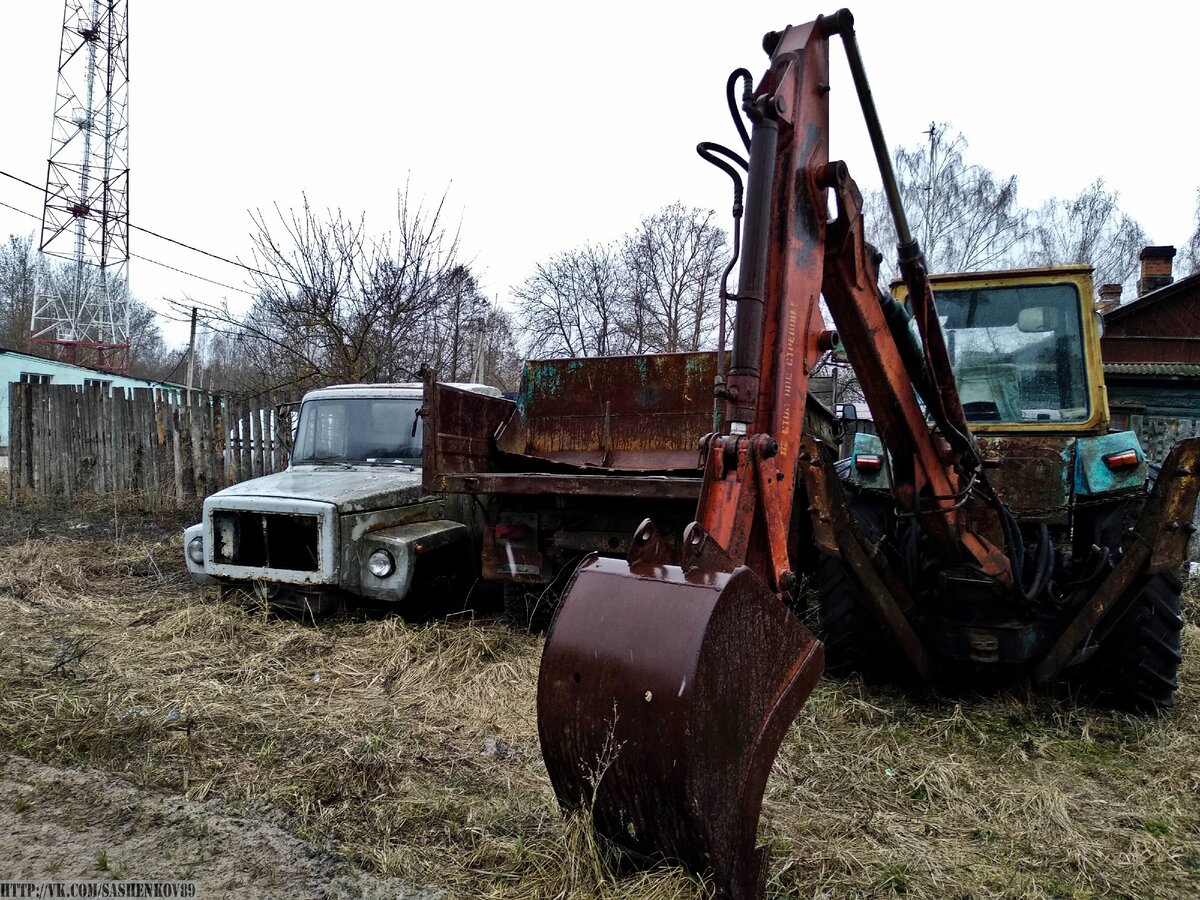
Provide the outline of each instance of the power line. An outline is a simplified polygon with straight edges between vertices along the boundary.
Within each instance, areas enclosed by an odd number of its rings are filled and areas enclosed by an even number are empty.
[[[272,275],[256,268],[227,258],[166,236],[151,230],[131,223],[129,227],[133,230],[139,231],[189,250],[267,278],[280,280],[297,287],[301,287],[298,283],[276,275]]]
[[[229,290],[245,294],[252,297],[258,296],[254,292],[208,278],[186,270],[181,269],[148,257],[130,253],[131,257],[156,266]],[[41,217],[19,208],[0,201],[0,206],[40,222]]]
[[[234,260],[167,236],[153,230],[128,222],[128,228],[141,232],[200,254],[272,280],[277,279],[295,287],[303,287],[299,283],[278,275],[271,274],[241,262]],[[44,188],[27,180],[14,175],[6,171],[0,170],[0,175],[37,190],[45,196],[47,192]]]
[[[254,297],[258,296],[254,292],[214,280],[158,261],[138,254],[131,254],[131,257],[169,270],[190,277],[206,282],[210,284],[230,290],[242,293]]]
[[[18,213],[34,219],[40,222],[41,217],[3,202],[0,202],[0,206],[4,207]]]
[[[44,194],[47,193],[43,187],[16,176],[4,171],[0,171],[0,175],[2,175],[32,188]]]

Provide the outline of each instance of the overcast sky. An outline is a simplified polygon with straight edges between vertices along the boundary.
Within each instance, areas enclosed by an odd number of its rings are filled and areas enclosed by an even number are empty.
[[[694,154],[699,139],[737,143],[724,103],[724,79],[738,65],[762,73],[761,34],[835,10],[798,1],[523,3],[219,0],[190,4],[130,0],[131,222],[222,255],[249,260],[250,209],[298,206],[305,191],[313,205],[365,213],[377,233],[394,228],[396,194],[410,178],[412,195],[433,203],[448,189],[448,209],[486,294],[501,300],[543,260],[559,251],[619,237],[644,216],[675,200],[727,214],[728,180]],[[969,139],[968,160],[1019,178],[1022,204],[1071,195],[1101,176],[1155,243],[1180,245],[1192,231],[1199,177],[1194,86],[1200,5],[1151,0],[1134,5],[1065,2],[947,3],[862,0],[851,7],[886,136],[892,146],[918,143],[931,122],[949,122]],[[60,0],[7,0],[0,9],[0,168],[39,184],[45,180],[62,13]],[[840,45],[834,48],[831,148],[865,188],[878,182]],[[245,305],[245,296],[134,259],[129,275],[135,294],[161,311],[170,297]],[[132,252],[230,285],[246,287],[241,271],[135,232]],[[0,202],[40,215],[40,193],[0,177]],[[39,223],[0,206],[0,236],[37,229]]]

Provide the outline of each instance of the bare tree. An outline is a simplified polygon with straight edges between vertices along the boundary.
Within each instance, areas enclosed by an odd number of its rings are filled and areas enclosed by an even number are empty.
[[[636,330],[635,343],[642,349],[658,352],[694,351],[706,346],[713,346],[718,316],[718,295],[721,275],[728,258],[726,233],[715,225],[716,212],[687,207],[677,202],[643,219],[639,227],[623,241],[627,265],[633,278],[635,315],[631,317]]]
[[[6,244],[0,245],[0,346],[24,349],[28,337],[34,302],[46,276],[44,261],[37,249],[32,235],[10,235]]]
[[[520,366],[509,316],[503,309],[495,306],[484,297],[473,274],[464,266],[459,266],[450,273],[438,304],[433,315],[426,316],[424,341],[426,365],[443,380],[461,382],[478,380],[494,386],[514,388],[519,380]]]
[[[517,321],[525,338],[524,347],[530,355],[591,356],[630,353],[690,351],[713,345],[717,323],[719,280],[729,255],[724,231],[714,225],[715,213],[674,203],[643,219],[636,229],[617,242],[601,245],[592,244],[558,254],[542,265],[514,292],[518,304]]]
[[[932,272],[946,272],[1076,263],[1091,264],[1097,284],[1128,281],[1136,271],[1138,254],[1147,239],[1139,225],[1119,208],[1117,193],[1106,190],[1104,179],[1098,179],[1072,199],[1050,199],[1035,211],[1022,207],[1017,200],[1017,177],[999,177],[984,167],[968,164],[963,156],[968,144],[961,134],[952,133],[947,125],[930,125],[926,144],[895,150],[894,162],[899,188],[914,236],[919,239]],[[884,278],[895,277],[895,229],[881,190],[865,196],[868,238],[885,253]]]
[[[1192,233],[1180,249],[1178,257],[1178,271],[1179,277],[1185,277],[1200,272],[1200,189],[1197,189],[1197,205],[1195,213],[1195,227]]]
[[[968,143],[962,134],[952,132],[947,124],[931,124],[926,145],[897,148],[893,155],[897,182],[912,232],[920,242],[931,272],[950,272],[1002,268],[1019,263],[1031,233],[1030,214],[1017,202],[1017,176],[1000,177],[984,167],[968,164],[963,157]],[[869,240],[884,253],[883,276],[889,279],[896,276],[895,248],[898,239],[882,190],[864,194],[865,217]]]
[[[437,317],[429,317],[430,342],[433,346],[434,367],[441,377],[454,381],[464,381],[468,379],[473,368],[476,349],[482,333],[488,302],[479,290],[476,279],[465,266],[459,266],[449,273]]]
[[[169,380],[179,360],[178,354],[173,354],[168,349],[159,324],[159,317],[155,310],[137,298],[130,298],[129,305],[130,374],[151,380]]]
[[[1116,193],[1107,191],[1103,179],[1098,179],[1070,200],[1051,199],[1044,204],[1035,216],[1034,245],[1029,262],[1041,265],[1085,263],[1093,267],[1095,284],[1126,283],[1136,275],[1140,250],[1147,244],[1147,238],[1140,225],[1118,208]]]
[[[476,357],[470,378],[507,390],[518,389],[524,360],[518,350],[511,317],[504,310],[489,304],[482,319],[480,335],[476,348]]]
[[[406,188],[398,195],[398,235],[369,236],[362,216],[352,220],[339,210],[319,215],[305,201],[302,209],[285,212],[277,206],[273,218],[258,211],[251,215],[257,230],[251,235],[255,302],[245,317],[234,316],[227,307],[203,306],[208,325],[227,334],[224,350],[237,349],[243,362],[230,361],[223,374],[239,383],[225,386],[282,399],[314,386],[335,382],[415,380],[424,366],[438,369],[443,362],[443,303],[461,294],[471,275],[457,260],[458,236],[444,226],[445,194],[431,209],[411,202]]]
[[[514,293],[518,305],[517,318],[525,337],[525,345],[529,355],[582,357],[641,351],[641,347],[630,340],[627,324],[630,300],[630,277],[624,258],[616,245],[586,245],[581,248],[560,253],[538,267]]]

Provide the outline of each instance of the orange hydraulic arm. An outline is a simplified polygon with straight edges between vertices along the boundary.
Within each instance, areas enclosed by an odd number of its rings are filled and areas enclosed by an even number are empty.
[[[918,515],[945,562],[967,564],[999,582],[1012,580],[1006,553],[969,525],[964,514],[971,491],[986,489],[958,400],[936,317],[918,318],[924,348],[920,371],[914,372],[913,350],[905,360],[904,335],[888,323],[878,287],[874,252],[864,240],[860,194],[842,163],[828,160],[828,37],[842,33],[853,61],[858,55],[848,11],[776,34],[770,68],[745,105],[752,124],[745,219],[731,364],[726,385],[718,391],[725,401],[725,433],[706,438],[707,468],[696,521],[735,561],[768,575],[775,591],[787,591],[792,575],[786,546],[809,373],[830,342],[819,313],[818,298],[823,294],[892,460],[901,504]],[[933,308],[922,264],[897,203],[905,269],[918,312]],[[913,388],[913,381],[939,385],[925,397],[945,438],[931,431]],[[833,190],[838,216],[828,223],[826,191]],[[860,88],[869,123],[874,116],[864,78]],[[1002,533],[993,513],[989,533]],[[972,516],[989,524],[987,511]]]
[[[802,432],[809,373],[836,338],[823,325],[818,300],[824,294],[892,457],[898,503],[919,518],[939,562],[973,570],[1003,583],[1013,580],[1009,558],[985,535],[1004,534],[957,400],[919,253],[898,213],[902,261],[922,336],[919,347],[877,288],[875,256],[863,239],[860,197],[842,164],[828,161],[828,43],[834,33],[844,38],[878,156],[887,159],[857,60],[849,13],[844,12],[767,37],[771,68],[744,102],[754,135],[745,135],[750,159],[706,143],[699,151],[745,166],[748,178],[732,351],[728,373],[718,374],[717,394],[723,404],[721,429],[701,439],[704,474],[696,517],[678,546],[646,520],[635,533],[624,560],[591,555],[577,568],[562,598],[544,648],[538,683],[538,720],[543,759],[561,805],[587,809],[597,829],[643,858],[668,858],[713,874],[718,896],[740,900],[763,896],[768,855],[755,842],[763,792],[780,743],[819,677],[825,655],[821,644],[781,601],[796,581],[789,543],[799,467],[815,445]],[[914,390],[915,382],[939,431],[931,432]],[[828,191],[833,190],[839,212],[828,222]],[[733,165],[713,160],[740,185]],[[903,612],[885,611],[903,629]],[[811,494],[814,509],[827,501]]]

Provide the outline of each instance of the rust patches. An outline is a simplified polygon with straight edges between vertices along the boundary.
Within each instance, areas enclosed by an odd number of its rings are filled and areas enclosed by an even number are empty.
[[[1075,436],[1046,436],[1026,435],[1018,437],[978,437],[981,462],[996,493],[1023,522],[1064,524],[1068,521]]]
[[[655,534],[646,532],[647,551],[635,553],[635,563],[593,556],[576,571],[555,619],[544,653],[538,683],[538,720],[542,751],[558,799],[565,808],[590,808],[598,831],[639,854],[678,860],[696,871],[711,870],[721,897],[750,898],[762,896],[767,851],[754,845],[763,791],[774,757],[791,721],[815,685],[823,665],[823,646],[745,566],[726,572],[708,567],[704,551],[696,557],[700,564],[686,569],[654,556]]]
[[[712,352],[531,361],[527,365],[518,404],[522,415],[512,417],[496,435],[496,447],[502,452],[577,467],[622,471],[698,471],[697,439],[713,429],[716,354]]]

